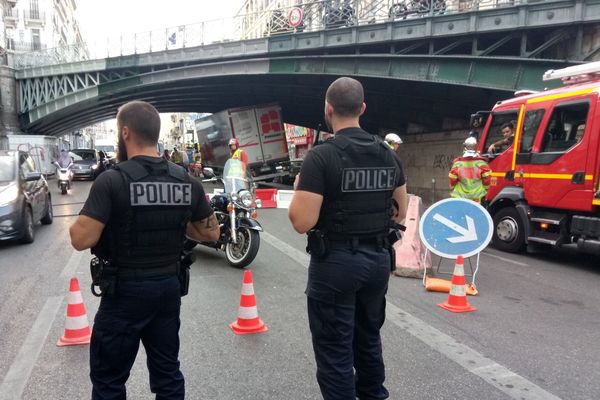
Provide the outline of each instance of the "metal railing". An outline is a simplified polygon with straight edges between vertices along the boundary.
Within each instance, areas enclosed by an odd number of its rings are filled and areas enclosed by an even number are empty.
[[[45,19],[45,14],[44,12],[39,10],[40,9],[26,9],[24,10],[23,11],[25,20],[44,21]]]
[[[80,46],[74,45],[58,48],[53,48],[30,54],[15,55],[15,68],[25,68],[94,59],[156,52],[243,40],[263,38],[286,33],[317,31],[400,20],[430,17],[541,2],[544,0],[321,0],[311,2],[307,1],[295,6],[272,8],[258,12],[241,15],[226,19],[213,20],[127,35],[113,36],[99,42],[95,42]]]

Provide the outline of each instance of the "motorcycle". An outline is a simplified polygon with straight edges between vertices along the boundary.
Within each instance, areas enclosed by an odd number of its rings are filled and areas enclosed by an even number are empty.
[[[323,24],[326,29],[347,26],[347,27],[356,25],[357,21],[355,11],[349,0],[343,0],[343,3],[338,7],[331,5],[331,1],[326,2],[323,17]]]
[[[73,165],[72,161],[65,169],[58,162],[54,162],[57,168],[57,181],[58,187],[63,195],[67,194],[67,191],[70,190],[73,177],[72,167]]]
[[[203,180],[203,182],[212,182],[221,181],[224,185],[224,193],[215,195],[210,202],[215,214],[221,230],[219,240],[215,242],[197,242],[191,239],[186,239],[184,246],[184,251],[190,251],[198,244],[219,250],[224,251],[229,264],[238,268],[244,268],[252,262],[258,253],[260,242],[259,232],[263,231],[262,227],[256,219],[256,209],[261,207],[261,199],[255,199],[252,179],[241,161],[229,159],[225,165],[222,178],[215,177]]]

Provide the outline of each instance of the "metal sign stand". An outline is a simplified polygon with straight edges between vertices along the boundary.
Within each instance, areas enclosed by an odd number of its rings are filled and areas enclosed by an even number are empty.
[[[466,258],[469,262],[469,266],[471,270],[471,275],[466,274],[464,275],[472,277],[472,284],[475,285],[475,281],[476,275],[478,271],[480,263],[480,254],[482,253],[477,253],[476,266],[474,271],[472,265],[471,258]],[[435,272],[442,275],[453,275],[453,273],[444,272],[440,272],[440,268],[443,257],[440,257]],[[423,259],[422,265],[425,265],[426,260],[430,250],[426,248]],[[423,284],[425,287],[425,282],[427,274],[427,269],[423,268],[424,272],[423,277]]]

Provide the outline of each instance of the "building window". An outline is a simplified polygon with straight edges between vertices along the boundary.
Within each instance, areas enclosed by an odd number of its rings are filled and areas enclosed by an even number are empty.
[[[31,33],[32,37],[32,48],[34,51],[39,50],[41,50],[40,29],[32,29]]]
[[[40,19],[40,15],[39,8],[38,0],[30,0],[30,18],[33,19]]]

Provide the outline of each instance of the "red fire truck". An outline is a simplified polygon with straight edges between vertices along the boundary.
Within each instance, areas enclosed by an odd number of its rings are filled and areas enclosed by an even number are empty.
[[[489,164],[493,171],[492,183],[487,196],[488,208],[494,220],[493,244],[499,249],[510,252],[516,252],[528,247],[575,245],[582,252],[600,254],[600,105],[600,61],[546,72],[543,80],[563,79],[564,87],[542,92],[515,93],[515,98],[497,103],[491,112],[479,112],[471,117],[472,127],[483,126],[479,151],[489,157]]]

